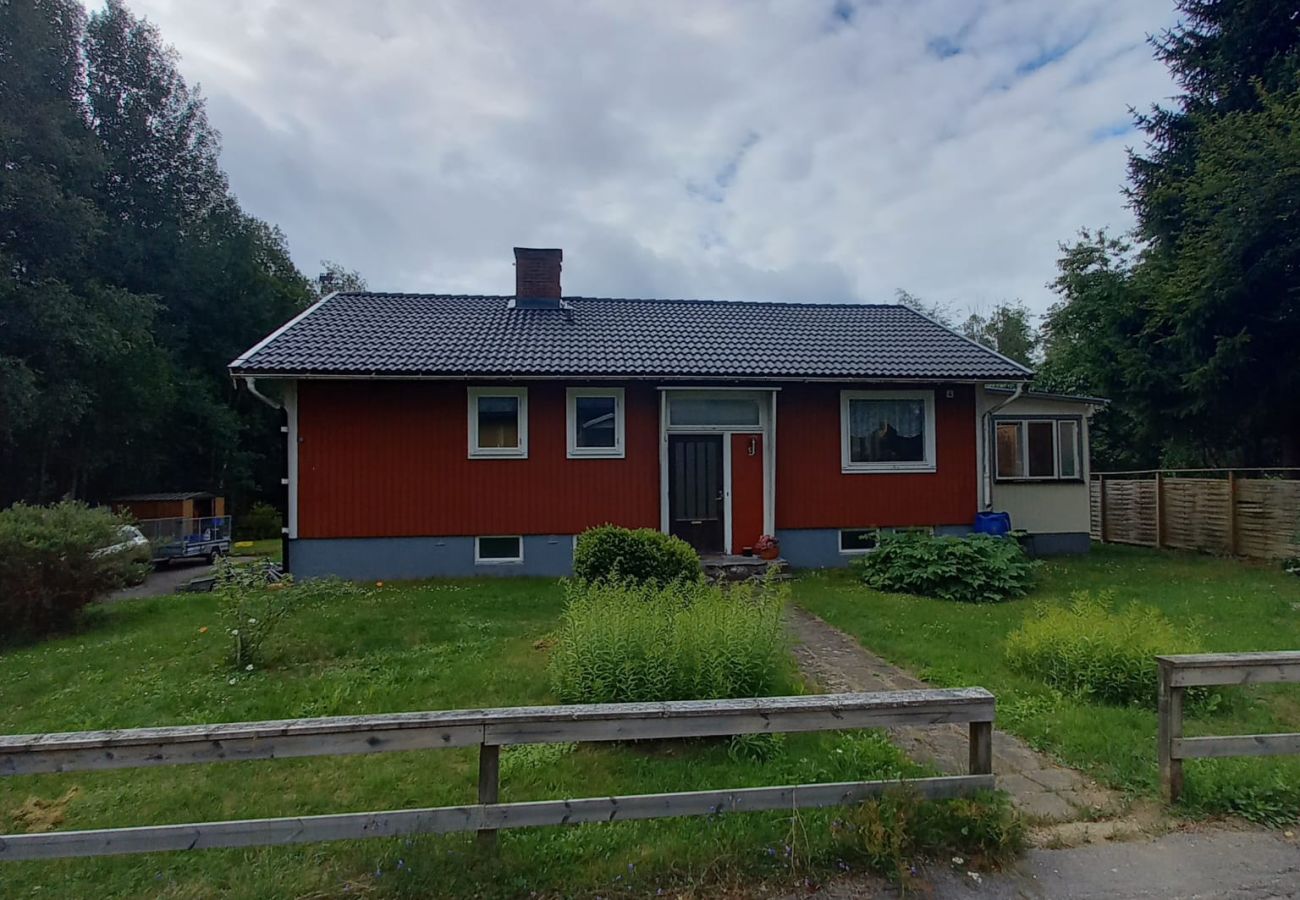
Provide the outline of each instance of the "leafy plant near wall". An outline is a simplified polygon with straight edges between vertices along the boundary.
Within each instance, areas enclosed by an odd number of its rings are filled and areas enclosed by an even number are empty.
[[[1157,694],[1157,654],[1198,653],[1203,647],[1196,631],[1177,627],[1156,608],[1135,603],[1116,609],[1113,594],[1109,591],[1094,595],[1086,591],[1073,593],[1067,606],[1036,603],[1033,615],[1007,637],[1005,653],[1010,668],[1035,678],[1065,693],[1117,705],[1136,704],[1154,708]],[[1202,704],[1210,695],[1204,691],[1190,691],[1188,701]]]
[[[976,603],[999,602],[1024,595],[1032,585],[1038,563],[1028,558],[1017,541],[980,534],[965,536],[935,536],[919,531],[880,532],[875,550],[856,561],[864,583],[879,590],[915,594],[947,600]]]
[[[674,581],[662,587],[650,582],[572,581],[565,582],[566,603],[549,669],[553,692],[565,703],[660,701],[780,695],[796,688],[782,615],[789,588],[774,580],[736,585],[726,589],[701,581]]]
[[[676,580],[693,581],[701,577],[700,559],[695,549],[681,539],[650,529],[629,529],[607,524],[590,529],[579,535],[574,554],[574,575],[581,581],[628,581],[665,585]]]

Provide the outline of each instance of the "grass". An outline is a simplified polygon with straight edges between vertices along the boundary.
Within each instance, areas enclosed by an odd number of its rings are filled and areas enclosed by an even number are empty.
[[[858,638],[864,645],[940,686],[982,685],[998,695],[998,724],[1112,786],[1139,795],[1157,795],[1156,716],[1152,709],[1087,702],[1055,692],[1036,680],[1011,672],[1003,653],[1006,636],[1029,614],[1034,599],[1063,604],[1073,590],[1113,591],[1119,604],[1135,601],[1154,606],[1177,623],[1195,622],[1208,652],[1300,649],[1300,580],[1271,565],[1099,544],[1089,556],[1047,561],[1035,590],[1026,598],[1006,603],[975,606],[870,590],[845,571],[808,574],[794,584],[794,601]],[[1271,824],[1295,819],[1300,806],[1300,759],[1292,758],[1201,760],[1186,763],[1185,810],[1196,814],[1234,812]],[[1300,731],[1300,686],[1279,685],[1229,691],[1219,708],[1188,712],[1187,735]]]
[[[267,557],[280,562],[282,558],[282,541],[278,538],[249,541],[238,541],[232,544],[230,555],[240,557]]]
[[[506,579],[390,585],[293,611],[267,643],[265,665],[250,674],[231,675],[212,595],[157,598],[97,607],[81,633],[36,645],[0,650],[0,733],[22,733],[552,702],[546,679],[548,637],[559,621],[562,593],[554,582]],[[0,896],[317,897],[358,894],[378,896],[654,895],[657,890],[711,893],[756,878],[790,884],[844,867],[859,868],[867,856],[831,826],[840,813],[822,809],[797,816],[770,813],[504,832],[498,861],[479,856],[472,836],[461,835],[0,865]],[[461,804],[474,798],[476,754],[460,749],[0,778],[0,832],[49,827],[69,829]],[[790,735],[777,749],[704,741],[619,745],[542,746],[507,749],[502,756],[502,800],[509,801],[869,778],[919,772],[877,733]]]

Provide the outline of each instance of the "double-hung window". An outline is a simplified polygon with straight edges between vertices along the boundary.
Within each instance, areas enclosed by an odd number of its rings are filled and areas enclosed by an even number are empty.
[[[469,457],[474,458],[527,458],[528,452],[527,388],[470,387],[468,391],[468,413]]]
[[[1075,481],[1082,479],[1081,462],[1081,437],[1080,418],[1029,418],[1019,419],[998,417],[995,421],[996,476],[1000,480]]]
[[[567,456],[571,458],[623,458],[625,453],[625,435],[624,390],[620,388],[568,388],[566,401]]]
[[[845,473],[900,472],[935,472],[935,424],[933,391],[841,391],[841,435],[842,469]]]

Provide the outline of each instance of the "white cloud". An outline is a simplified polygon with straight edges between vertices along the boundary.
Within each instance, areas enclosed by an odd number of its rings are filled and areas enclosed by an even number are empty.
[[[224,134],[223,162],[246,209],[284,228],[299,266],[311,274],[323,257],[360,269],[376,289],[511,292],[513,244],[564,247],[566,292],[577,294],[890,301],[895,287],[963,306],[1018,296],[1038,311],[1047,307],[1058,244],[1082,226],[1130,226],[1122,198],[1128,106],[1144,107],[1173,91],[1143,38],[1172,23],[1171,0],[929,0],[858,2],[846,19],[834,13],[848,2],[683,0],[676,2],[461,2],[314,0],[133,0],[132,9],[154,21],[182,54],[182,73],[203,85],[212,121]]]

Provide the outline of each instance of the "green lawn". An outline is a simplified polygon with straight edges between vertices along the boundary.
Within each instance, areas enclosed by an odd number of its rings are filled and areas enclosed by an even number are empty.
[[[1113,590],[1118,603],[1137,601],[1153,605],[1177,622],[1195,622],[1208,651],[1300,649],[1300,580],[1271,565],[1097,544],[1090,556],[1046,562],[1038,586],[1029,598],[996,605],[967,605],[869,590],[848,571],[809,574],[796,582],[794,601],[857,637],[864,645],[941,686],[983,685],[998,696],[998,724],[1113,786],[1141,795],[1156,795],[1155,711],[1131,707],[1111,707],[1062,696],[1006,668],[1002,650],[1004,639],[1028,613],[1035,599],[1061,603],[1075,590]],[[1186,766],[1185,806],[1192,812],[1240,812],[1267,822],[1295,817],[1300,807],[1300,760],[1291,758],[1190,761]],[[1232,691],[1218,710],[1188,715],[1186,734],[1300,731],[1300,686],[1262,686]]]
[[[261,557],[268,557],[279,562],[282,557],[282,541],[278,538],[249,541],[240,541],[233,543],[230,555],[240,557],[252,556]]]
[[[552,581],[501,580],[393,585],[339,593],[297,611],[281,624],[263,669],[235,676],[227,669],[213,595],[185,595],[96,607],[82,634],[0,652],[0,733],[24,733],[550,702],[544,640],[557,623],[562,594]],[[503,832],[499,863],[478,857],[472,836],[432,837],[0,865],[0,896],[291,897],[363,893],[387,896],[637,893],[695,887],[705,895],[737,879],[768,878],[789,885],[811,871],[824,873],[861,860],[842,850],[842,829],[831,828],[837,812],[826,810],[801,815],[757,814]],[[58,828],[69,829],[459,804],[473,800],[477,758],[471,749],[233,763],[0,779],[0,831],[20,831],[62,809]],[[905,763],[878,734],[791,735],[777,758],[761,762],[732,756],[728,743],[700,741],[619,746],[508,748],[502,756],[502,798],[506,801],[868,778],[896,774]]]

